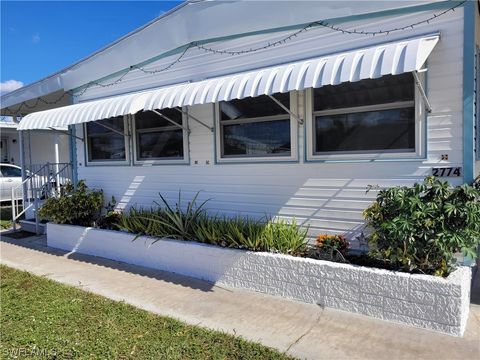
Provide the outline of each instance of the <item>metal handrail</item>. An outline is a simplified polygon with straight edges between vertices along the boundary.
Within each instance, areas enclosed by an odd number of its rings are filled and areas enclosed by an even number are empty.
[[[32,172],[29,171],[28,177],[23,180],[21,184],[11,189],[12,219],[14,231],[16,228],[16,221],[28,210],[33,208],[35,213],[36,232],[39,233],[39,224],[38,211],[41,198],[47,199],[50,197],[59,195],[61,191],[61,178],[71,180],[70,163],[47,163]],[[19,212],[19,199],[17,195],[19,187],[22,189],[22,199],[23,209]],[[53,183],[55,186],[54,190],[52,187]]]

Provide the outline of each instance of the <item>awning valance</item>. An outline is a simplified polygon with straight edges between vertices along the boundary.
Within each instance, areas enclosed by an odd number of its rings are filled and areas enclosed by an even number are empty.
[[[439,40],[439,33],[400,41],[385,43],[371,47],[333,54],[297,62],[190,83],[174,85],[153,90],[82,103],[40,112],[29,114],[19,124],[18,130],[57,128],[123,115],[132,114],[142,110],[148,110],[187,106],[252,97],[309,88],[317,88],[327,85],[333,85],[389,75],[393,75],[420,70]]]

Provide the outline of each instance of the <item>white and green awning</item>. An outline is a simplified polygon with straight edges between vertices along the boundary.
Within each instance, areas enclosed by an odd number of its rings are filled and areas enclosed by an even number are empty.
[[[439,40],[439,33],[409,39],[386,43],[370,47],[332,54],[297,62],[214,78],[196,82],[173,85],[153,90],[82,103],[30,114],[24,117],[19,125],[18,130],[48,129],[89,122],[129,114],[134,114],[139,111],[188,106],[280,93],[362,80],[376,78],[386,75],[396,75],[420,70]]]

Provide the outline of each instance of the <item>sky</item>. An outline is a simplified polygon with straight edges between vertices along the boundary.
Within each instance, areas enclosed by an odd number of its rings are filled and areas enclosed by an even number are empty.
[[[5,93],[38,80],[76,62],[124,35],[152,20],[180,3],[180,1],[8,1],[0,0],[1,21],[0,76],[1,84],[0,93]]]

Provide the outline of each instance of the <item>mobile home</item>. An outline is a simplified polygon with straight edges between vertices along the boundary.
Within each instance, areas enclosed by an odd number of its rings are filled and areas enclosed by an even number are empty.
[[[362,211],[375,198],[375,191],[365,192],[369,184],[382,187],[411,184],[433,174],[457,184],[470,182],[480,173],[477,108],[479,13],[477,1],[292,1],[231,2],[187,1],[144,26],[71,66],[3,97],[1,113],[21,119],[19,129],[35,138],[37,130],[68,127],[74,179],[85,179],[89,186],[103,189],[106,197],[115,196],[119,208],[150,206],[160,193],[174,202],[180,190],[186,200],[201,190],[201,198],[209,198],[208,210],[213,213],[254,217],[277,216],[309,225],[309,234],[344,233],[356,247],[364,226]]]

